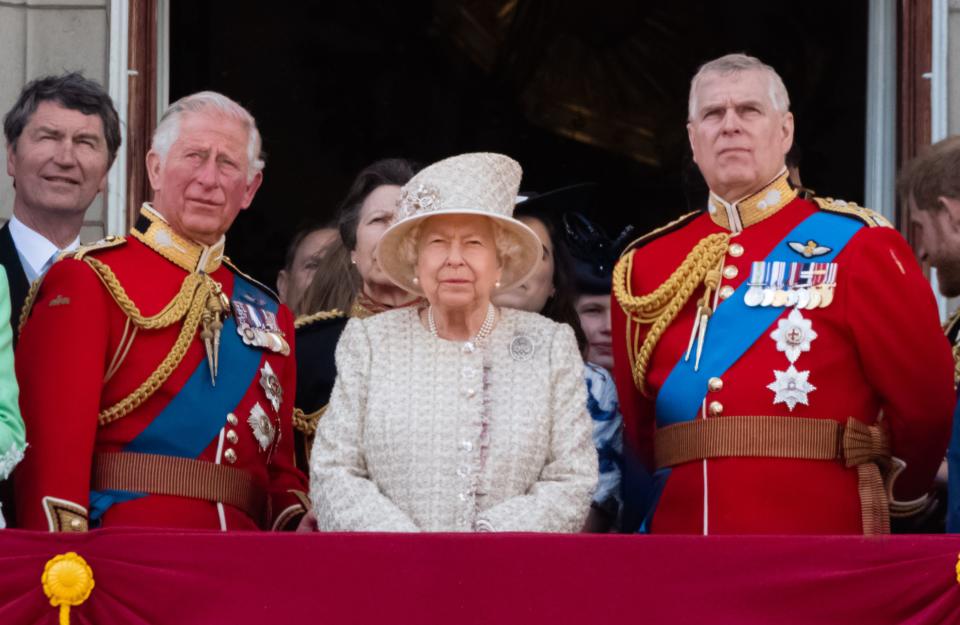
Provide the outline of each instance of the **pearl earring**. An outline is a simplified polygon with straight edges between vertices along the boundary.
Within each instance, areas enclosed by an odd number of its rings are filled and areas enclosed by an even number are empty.
[[[418,283],[419,285],[419,281],[418,277],[414,276],[412,279],[413,284],[417,285]]]
[[[501,289],[501,283],[499,280],[495,282],[495,288],[499,289],[500,287]]]

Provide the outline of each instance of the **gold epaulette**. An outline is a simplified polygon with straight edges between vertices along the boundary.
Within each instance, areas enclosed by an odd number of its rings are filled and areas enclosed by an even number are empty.
[[[89,244],[80,245],[76,250],[64,252],[60,255],[59,259],[68,258],[73,258],[77,260],[82,260],[88,254],[120,246],[126,244],[126,237],[112,235],[100,240]]]
[[[822,210],[834,213],[846,215],[861,221],[870,227],[894,227],[883,215],[871,209],[863,207],[851,202],[829,198],[814,197],[813,200],[818,206]]]
[[[224,256],[222,260],[230,269],[248,281],[257,286],[264,291],[271,297],[278,302],[280,302],[280,297],[273,289],[239,269],[228,257]]]
[[[120,246],[126,243],[125,237],[112,235],[93,243],[81,245],[75,250],[62,252],[58,257],[57,261],[67,258],[73,258],[77,260],[81,260],[88,254]],[[42,275],[32,283],[24,302],[23,306],[19,312],[17,335],[21,332],[26,321],[29,316],[38,293],[43,277]]]
[[[621,257],[629,252],[642,246],[681,227],[704,211],[697,210],[685,214],[678,218],[639,237],[626,246],[621,254]]]
[[[294,324],[295,329],[299,329],[319,321],[323,321],[346,317],[345,313],[339,309],[334,309],[326,311],[319,311],[315,313],[307,315],[302,315],[296,318]]]

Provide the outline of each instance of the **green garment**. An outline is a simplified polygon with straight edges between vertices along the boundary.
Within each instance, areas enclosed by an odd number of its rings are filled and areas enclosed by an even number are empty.
[[[6,479],[21,458],[26,444],[24,423],[21,416],[18,401],[19,389],[14,370],[14,356],[10,318],[10,301],[8,281],[4,268],[0,265],[0,480]]]

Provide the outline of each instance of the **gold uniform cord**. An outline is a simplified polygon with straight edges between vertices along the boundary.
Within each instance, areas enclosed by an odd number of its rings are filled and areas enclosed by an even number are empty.
[[[701,310],[709,311],[709,292],[717,287],[720,277],[717,267],[722,263],[728,248],[730,237],[729,233],[715,233],[704,238],[693,248],[681,264],[665,282],[649,294],[637,296],[632,293],[631,280],[633,273],[633,251],[622,257],[615,267],[613,275],[613,294],[627,317],[625,334],[627,345],[627,352],[635,387],[646,396],[650,396],[646,384],[646,373],[653,350],[665,330],[675,318],[697,288],[702,284],[708,287],[701,302]],[[651,325],[641,345],[639,345],[640,325]]]

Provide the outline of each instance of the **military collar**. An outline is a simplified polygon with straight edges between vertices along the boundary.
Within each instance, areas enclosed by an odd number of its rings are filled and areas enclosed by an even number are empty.
[[[131,235],[162,256],[188,272],[202,272],[210,274],[219,268],[224,257],[225,237],[221,237],[216,244],[209,246],[192,241],[177,234],[161,215],[148,203],[144,203],[141,209],[139,218],[131,230]]]
[[[708,211],[712,220],[715,224],[733,232],[738,232],[774,214],[797,197],[798,191],[789,184],[786,167],[776,178],[758,191],[732,203],[727,202],[711,191],[708,201]]]

